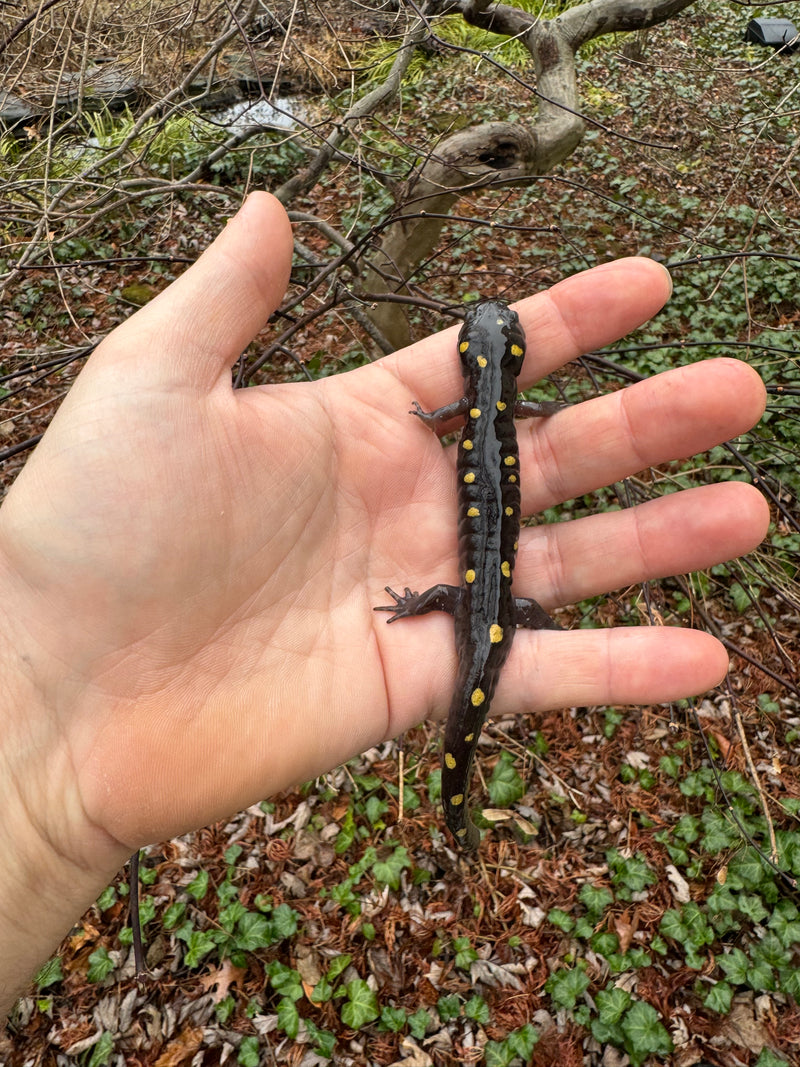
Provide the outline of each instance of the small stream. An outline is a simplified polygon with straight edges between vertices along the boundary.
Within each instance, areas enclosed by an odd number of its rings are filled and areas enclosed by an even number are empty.
[[[214,122],[229,129],[231,133],[237,133],[252,125],[262,125],[267,128],[290,130],[296,125],[295,115],[301,116],[302,110],[296,98],[278,97],[272,102],[262,99],[254,101],[241,100],[218,110],[208,113],[208,117]]]

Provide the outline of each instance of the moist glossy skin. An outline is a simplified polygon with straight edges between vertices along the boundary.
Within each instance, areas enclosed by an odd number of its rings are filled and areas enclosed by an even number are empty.
[[[459,670],[445,730],[442,776],[442,792],[446,823],[457,841],[466,849],[477,848],[481,835],[469,817],[468,796],[471,767],[480,734],[501,670],[511,648],[516,626],[559,628],[533,600],[515,599],[510,586],[518,545],[520,518],[519,459],[514,416],[551,414],[559,405],[538,405],[516,400],[518,375],[524,362],[525,339],[516,313],[497,301],[483,301],[467,311],[458,342],[466,393],[459,401],[428,414],[416,407],[415,414],[434,429],[457,414],[466,417],[457,459],[458,522],[461,587],[438,585],[418,595],[407,589],[402,597],[387,587],[396,604],[376,609],[395,612],[389,621],[442,609],[454,615]]]
[[[520,516],[519,459],[514,419],[518,375],[524,359],[524,339],[516,314],[500,304],[487,301],[468,313],[458,341],[469,407],[458,451],[457,471],[460,572],[464,590],[455,612],[455,633],[459,662],[458,677],[445,731],[442,777],[442,790],[447,824],[458,840],[471,849],[477,846],[481,837],[469,819],[467,800],[471,766],[479,735],[497,684],[499,672],[509,653],[516,626],[516,612],[510,583],[518,546]]]

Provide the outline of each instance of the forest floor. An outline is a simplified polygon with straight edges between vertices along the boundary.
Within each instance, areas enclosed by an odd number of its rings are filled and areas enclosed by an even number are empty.
[[[152,845],[142,853],[143,908],[149,979],[134,981],[125,871],[76,925],[20,1003],[0,1044],[0,1060],[9,1067],[122,1064],[158,1067],[267,1064],[448,1065],[467,1063],[616,1067],[657,1064],[744,1067],[800,1064],[799,919],[795,893],[744,844],[740,825],[766,841],[765,803],[785,851],[781,864],[800,876],[800,843],[794,830],[800,805],[800,702],[756,664],[797,677],[797,612],[775,599],[764,601],[776,629],[766,629],[726,601],[710,599],[707,610],[742,654],[733,657],[729,690],[709,694],[692,708],[575,708],[491,721],[483,732],[474,792],[485,804],[486,833],[478,858],[467,861],[450,846],[438,806],[439,725],[427,722],[404,736],[403,809],[400,814],[400,746],[389,742],[323,777],[179,839]],[[742,71],[704,58],[702,79],[692,80],[694,22],[652,32],[640,67],[618,63],[613,80],[602,51],[587,59],[582,78],[597,115],[618,133],[639,136],[634,111],[647,106],[658,140],[678,146],[677,158],[594,132],[558,175],[562,185],[527,209],[540,232],[532,275],[540,288],[587,261],[640,252],[666,259],[683,248],[693,202],[747,208],[780,168],[786,144],[764,139],[748,172],[732,137],[724,157],[706,152],[711,104],[735,106]],[[155,219],[107,218],[97,261],[63,271],[27,271],[4,308],[0,358],[5,380],[0,442],[21,442],[42,433],[91,346],[193,260],[222,223],[212,199],[182,197]],[[445,285],[474,287],[518,267],[519,246],[490,234],[477,237]],[[364,208],[344,169],[314,192],[313,210],[339,224]],[[347,369],[346,352],[365,345],[340,318],[331,317],[322,341],[311,327],[293,342],[310,359],[324,349]],[[611,209],[631,180],[647,187],[647,203],[675,204],[672,233]],[[428,109],[499,107],[504,90],[486,73],[464,86],[456,105],[446,84]],[[592,626],[643,614],[637,587],[590,605]],[[362,3],[323,6],[336,31],[368,37],[378,28]],[[791,300],[760,303],[755,291],[743,331],[752,337],[756,320],[796,327],[799,313]],[[674,95],[660,97],[640,84],[653,71],[680,70]],[[145,248],[173,260],[120,264],[112,258]],[[301,5],[312,13],[296,30],[317,37],[323,28],[315,5]],[[264,381],[298,376],[289,359],[265,370]],[[10,484],[26,458],[24,451],[6,461],[3,481]],[[565,626],[585,624],[586,605],[559,616]],[[270,5],[277,16],[299,8],[289,1]],[[678,603],[680,589],[666,586],[665,601]],[[50,349],[60,352],[57,368],[45,364]],[[487,202],[471,197],[462,213]]]

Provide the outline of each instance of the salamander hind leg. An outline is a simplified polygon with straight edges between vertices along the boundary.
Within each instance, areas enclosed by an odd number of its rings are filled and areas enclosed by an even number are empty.
[[[564,630],[557,622],[549,616],[537,601],[531,598],[515,598],[514,602],[517,627],[532,629]]]

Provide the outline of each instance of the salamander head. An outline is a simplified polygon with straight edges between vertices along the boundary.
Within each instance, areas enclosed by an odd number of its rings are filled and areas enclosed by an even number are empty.
[[[458,348],[465,375],[469,372],[474,360],[481,360],[489,356],[500,360],[500,365],[518,374],[522,366],[525,350],[525,336],[516,313],[501,301],[485,300],[470,306],[466,312],[464,323],[459,335]]]

